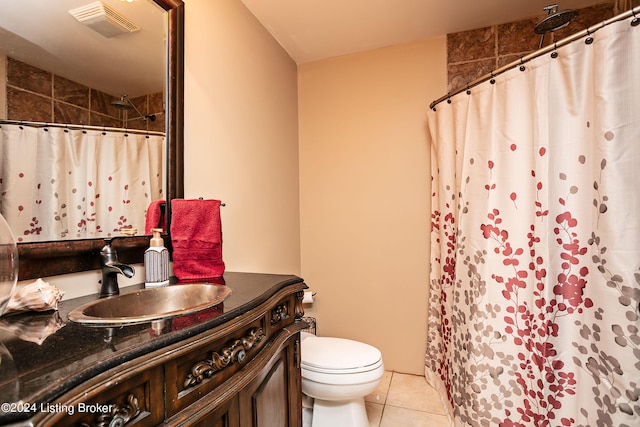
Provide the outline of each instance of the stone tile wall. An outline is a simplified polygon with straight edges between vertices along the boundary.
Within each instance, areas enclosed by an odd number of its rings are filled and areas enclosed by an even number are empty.
[[[124,122],[125,112],[112,106],[111,102],[119,98],[83,85],[11,58],[6,59],[6,119],[42,122],[113,127],[125,127],[131,129],[146,129],[154,131],[164,131],[163,94],[159,93],[134,98],[130,100],[142,114],[156,114],[156,120],[144,122],[141,118]],[[136,117],[137,113],[133,109],[127,110],[128,118]]]
[[[448,92],[453,92],[460,88],[464,88],[467,84],[499,68],[509,64],[537,50],[542,37],[534,32],[534,26],[548,15],[542,10],[539,16],[514,22],[466,31],[447,35]],[[551,44],[617,15],[633,7],[640,5],[640,0],[615,0],[576,10],[579,14],[569,25],[557,31],[545,35],[544,46]],[[561,2],[558,9],[563,10]]]

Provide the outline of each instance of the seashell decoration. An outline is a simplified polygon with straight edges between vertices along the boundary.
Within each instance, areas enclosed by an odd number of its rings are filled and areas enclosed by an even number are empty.
[[[64,292],[41,279],[37,279],[36,281],[21,288],[13,293],[4,312],[5,315],[17,312],[28,311],[40,311],[57,310],[59,301],[63,298]]]

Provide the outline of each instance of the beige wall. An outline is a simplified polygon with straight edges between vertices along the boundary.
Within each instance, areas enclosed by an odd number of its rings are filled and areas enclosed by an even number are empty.
[[[228,271],[240,271],[300,274],[297,99],[296,64],[239,1],[185,0],[185,198],[217,198],[227,204],[222,210],[223,236],[223,255]]]
[[[298,170],[297,68],[295,63],[239,1],[185,0],[185,197],[218,198],[227,204],[222,210],[223,236],[223,255],[228,271],[300,274],[299,199]],[[64,300],[98,292],[99,270],[44,278],[66,292]],[[136,275],[131,279],[119,278],[120,286],[126,286],[144,281],[144,265],[136,265]],[[19,283],[25,286],[30,280]]]
[[[425,114],[429,103],[443,94],[446,87],[445,37],[302,65],[297,70],[296,65],[238,1],[185,0],[186,26],[185,109],[185,137],[186,197],[218,197],[228,204],[223,210],[224,258],[229,271],[251,271],[301,274],[317,294],[316,302],[305,311],[318,319],[318,333],[357,339],[380,347],[387,369],[422,375],[426,338],[429,205],[429,151],[426,143]],[[97,291],[98,271],[57,277],[51,283],[68,291],[67,298]]]
[[[418,374],[424,373],[428,282],[429,182],[429,150],[426,140],[426,111],[430,102],[443,94],[446,88],[446,38],[435,39],[299,65],[300,180],[302,273],[308,285],[317,293],[314,305],[305,312],[317,318],[319,334],[352,338],[373,344],[382,350],[386,369]]]

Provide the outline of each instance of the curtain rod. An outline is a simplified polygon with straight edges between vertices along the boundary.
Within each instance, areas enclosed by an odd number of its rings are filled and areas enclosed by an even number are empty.
[[[636,17],[636,12],[640,12],[640,7],[637,8],[633,8],[614,17],[592,26],[588,28],[525,56],[518,60],[514,61],[487,74],[448,94],[441,97],[431,103],[429,108],[435,111],[435,106],[445,100],[449,100],[451,97],[466,91],[468,94],[470,89],[496,77],[496,76],[536,58],[579,39],[588,35],[587,44],[594,42],[590,35],[610,24],[621,21],[633,16],[634,18],[631,22],[632,27],[640,24],[640,17]]]
[[[105,131],[138,134],[149,135],[166,136],[165,132],[135,129],[131,129],[108,127],[67,124],[62,124],[43,122],[22,121],[12,120],[0,120],[0,125],[3,124],[22,125],[26,126],[44,128],[49,127],[62,128],[72,130],[86,130]]]

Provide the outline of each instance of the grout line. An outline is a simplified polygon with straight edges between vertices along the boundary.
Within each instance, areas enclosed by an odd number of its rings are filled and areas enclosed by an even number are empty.
[[[395,371],[391,371],[391,375],[389,380],[389,384],[385,394],[385,398],[380,418],[378,425],[378,427],[382,426],[382,424],[387,406],[387,402],[388,402],[391,389],[391,386],[393,382],[393,376],[395,375]]]
[[[382,420],[383,420],[386,407],[386,403],[384,406],[383,404],[381,415],[379,421],[377,425],[379,427],[382,425]]]
[[[387,403],[389,399],[389,395],[391,390],[391,386],[393,382],[393,378],[395,374],[395,372],[393,371],[391,371],[391,376],[390,378],[388,387],[385,394],[385,398],[384,405],[386,406]]]
[[[384,403],[382,407],[382,410],[378,424],[378,427],[382,426],[383,418],[384,420],[385,411],[387,407],[387,403],[389,399],[389,395],[391,390],[391,386],[393,382],[393,377],[395,373],[394,371],[390,371],[391,373],[388,386],[386,390],[385,396]]]
[[[391,407],[403,409],[410,411],[418,412],[423,413],[437,415],[441,415],[446,416],[446,414],[441,412],[435,412],[427,410],[411,408],[409,408],[405,406],[401,406],[389,404],[388,405],[384,405],[384,407],[388,406]]]
[[[397,405],[389,404],[388,401],[390,394],[395,373],[394,371],[390,371],[391,375],[388,388],[386,390],[386,394],[385,399],[383,404],[382,402],[382,410],[379,421],[376,427],[382,426],[383,421],[387,406],[402,409],[413,412],[442,416],[442,415],[446,416],[446,413],[427,411],[429,410],[424,410],[409,408],[401,405]]]

